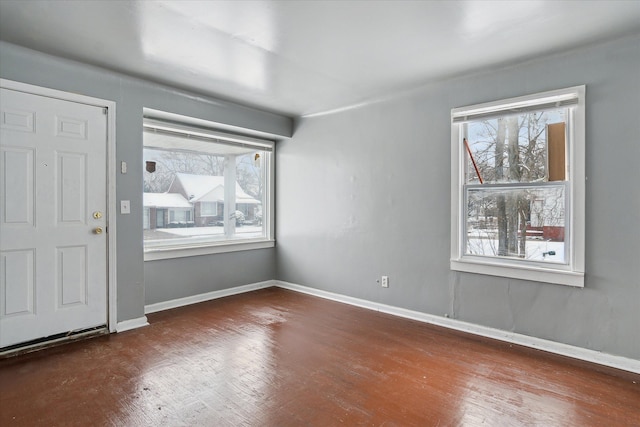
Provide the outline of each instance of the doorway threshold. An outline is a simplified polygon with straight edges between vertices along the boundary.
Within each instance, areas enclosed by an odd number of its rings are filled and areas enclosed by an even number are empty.
[[[0,349],[0,359],[4,359],[53,347],[68,343],[91,338],[97,336],[109,334],[109,331],[106,325],[102,325],[94,327],[78,330],[71,331],[42,338],[1,348]]]

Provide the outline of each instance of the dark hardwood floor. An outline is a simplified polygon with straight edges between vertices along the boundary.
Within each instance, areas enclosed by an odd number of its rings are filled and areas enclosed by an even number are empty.
[[[453,331],[276,288],[271,288],[149,315],[150,326],[128,332],[99,337],[0,361],[0,426],[358,426],[640,426],[640,375],[620,371]]]

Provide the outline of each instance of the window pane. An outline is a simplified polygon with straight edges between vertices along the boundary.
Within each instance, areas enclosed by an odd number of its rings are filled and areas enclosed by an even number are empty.
[[[150,209],[145,207],[143,210],[143,229],[149,229],[150,225],[150,219],[149,215],[150,215]]]
[[[541,187],[499,188],[468,188],[466,192],[466,231],[465,254],[470,255],[513,258],[556,263],[566,263],[565,254],[565,185],[546,185]]]
[[[566,122],[567,110],[566,109],[542,111],[469,122],[465,125],[468,150],[465,145],[465,183],[521,183],[555,181],[563,181],[565,165],[565,142],[564,123]]]
[[[201,208],[200,213],[201,216],[217,216],[217,202],[202,202],[200,205]]]
[[[263,219],[263,208],[266,204],[265,194],[266,170],[264,167],[264,163],[270,153],[263,151],[255,151],[238,157],[236,164],[236,176],[241,185],[244,194],[236,193],[235,216],[238,224],[243,226],[236,229],[236,234],[249,236],[264,228]]]
[[[188,136],[170,135],[144,131],[144,208],[151,220],[144,231],[145,246],[157,246],[163,244],[185,244],[244,239],[267,238],[267,229],[262,217],[267,198],[265,187],[271,152],[257,148],[210,142],[198,144],[198,150],[185,150],[191,142]]]

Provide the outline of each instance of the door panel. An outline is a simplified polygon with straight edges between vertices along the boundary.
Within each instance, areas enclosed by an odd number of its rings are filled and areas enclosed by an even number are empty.
[[[4,179],[6,183],[4,202],[11,201],[11,203],[3,203],[5,223],[20,224],[29,226],[33,226],[34,210],[34,150],[30,149],[6,148],[1,150],[4,173]]]
[[[0,259],[0,348],[75,330],[105,325],[107,318],[107,234],[95,234],[95,228],[106,229],[106,141],[107,118],[102,108],[2,88],[0,96],[0,180]],[[101,218],[94,218],[92,212],[102,212]]]
[[[86,183],[87,179],[86,172],[86,166],[87,160],[85,155],[74,153],[57,153],[58,188],[56,204],[59,208],[58,219],[60,223],[74,223],[83,224],[87,218],[86,211],[86,194],[87,196]]]
[[[5,316],[32,315],[34,312],[34,251],[32,250],[24,250],[20,251],[6,251],[2,253],[1,258],[3,274],[0,280],[1,293],[4,297],[4,303],[0,308],[0,315]]]
[[[88,284],[87,267],[87,246],[71,247],[57,248],[57,255],[58,277],[57,283],[58,295],[59,309],[79,304],[83,305],[87,303],[86,297]]]

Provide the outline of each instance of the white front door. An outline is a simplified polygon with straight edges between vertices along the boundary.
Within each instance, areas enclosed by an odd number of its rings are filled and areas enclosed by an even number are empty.
[[[72,331],[107,325],[106,153],[107,143],[107,117],[102,108],[3,88],[0,96],[0,348]]]

